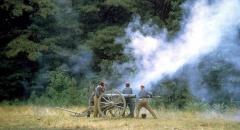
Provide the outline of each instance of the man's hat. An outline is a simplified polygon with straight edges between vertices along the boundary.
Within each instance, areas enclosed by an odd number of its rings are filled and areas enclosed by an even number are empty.
[[[125,83],[128,88],[130,85],[130,84],[131,83],[127,82]]]
[[[104,86],[104,82],[102,80],[100,83],[101,86]]]

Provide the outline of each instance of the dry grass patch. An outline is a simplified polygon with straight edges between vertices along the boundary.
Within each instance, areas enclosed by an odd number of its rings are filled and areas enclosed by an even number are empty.
[[[217,113],[213,114],[211,112],[199,113],[193,112],[173,111],[169,111],[165,110],[157,111],[158,119],[152,119],[151,115],[147,115],[147,119],[126,118],[112,119],[97,118],[77,117],[73,117],[69,115],[69,113],[50,107],[26,106],[0,106],[0,129],[49,129],[71,129],[94,130],[156,130],[240,130],[240,121],[233,118],[237,112],[233,112],[226,114],[221,114]],[[84,110],[84,108],[74,107],[70,107],[71,110],[80,112]]]

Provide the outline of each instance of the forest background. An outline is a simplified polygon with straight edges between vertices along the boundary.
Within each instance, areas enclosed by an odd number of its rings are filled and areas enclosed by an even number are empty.
[[[134,60],[133,56],[124,54],[124,45],[128,40],[121,44],[117,43],[119,38],[125,36],[125,30],[130,22],[136,17],[140,17],[142,22],[156,25],[160,28],[165,28],[168,32],[168,40],[176,35],[179,30],[184,11],[181,6],[186,0],[2,0],[0,3],[0,56],[1,60],[0,69],[0,100],[2,104],[19,104],[26,103],[42,105],[78,105],[82,106],[87,105],[89,96],[96,86],[101,80],[106,80],[108,89],[114,89],[121,85],[124,86],[125,80],[122,80],[122,75],[115,71],[115,64],[120,64]],[[181,74],[172,78],[166,78],[155,84],[152,90],[154,95],[160,95],[162,99],[157,99],[151,104],[156,107],[160,107],[183,109],[191,107],[191,108],[202,109],[213,105],[217,108],[225,108],[234,105],[239,105],[239,97],[235,96],[230,92],[225,90],[225,77],[231,75],[233,78],[227,82],[236,86],[240,86],[240,71],[236,69],[233,65],[220,58],[213,60],[208,60],[210,56],[204,56],[197,66],[198,71],[204,76],[201,82],[209,91],[212,97],[211,100],[202,100],[192,95],[189,89],[188,79],[183,77]],[[134,75],[136,68],[129,68],[129,75]]]

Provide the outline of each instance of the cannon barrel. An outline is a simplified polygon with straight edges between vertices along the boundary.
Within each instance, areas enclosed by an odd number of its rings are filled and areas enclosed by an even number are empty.
[[[145,98],[161,98],[161,96],[149,96],[147,97],[142,97]],[[140,97],[140,99],[141,99],[141,98]]]
[[[121,94],[126,98],[136,98],[136,94]]]
[[[128,98],[136,98],[136,94],[121,94],[123,97]],[[115,97],[120,95],[118,94],[112,93],[114,94],[104,94],[104,97]],[[161,98],[161,96],[150,96],[148,97],[144,97],[147,98]]]
[[[128,98],[136,98],[136,94],[121,94],[123,97]],[[114,94],[105,94],[102,96],[107,97],[112,97],[119,96],[119,94],[118,94],[112,93]]]

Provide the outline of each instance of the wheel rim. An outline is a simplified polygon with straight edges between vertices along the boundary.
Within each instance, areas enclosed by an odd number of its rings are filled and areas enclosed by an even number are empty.
[[[119,91],[115,90],[113,91],[106,92],[105,94],[104,94],[100,96],[99,101],[98,107],[100,115],[103,117],[108,117],[113,118],[122,117],[122,116],[124,113],[126,109],[126,103],[125,99]]]

